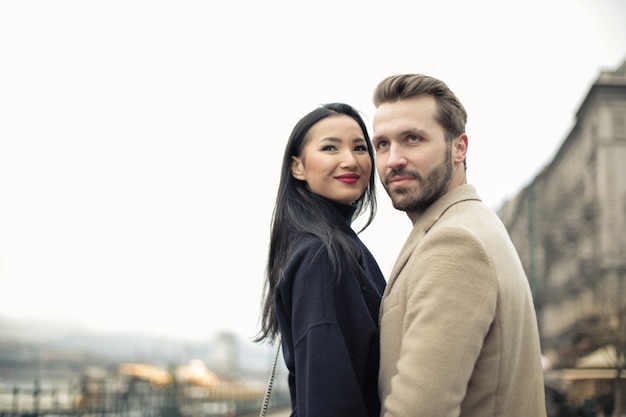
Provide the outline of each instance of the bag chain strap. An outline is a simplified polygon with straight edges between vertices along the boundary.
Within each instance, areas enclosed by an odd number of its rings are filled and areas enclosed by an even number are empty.
[[[259,417],[265,417],[269,403],[272,390],[279,353],[281,345],[280,339],[278,345],[273,363],[272,369],[269,376],[267,387],[265,395]]]

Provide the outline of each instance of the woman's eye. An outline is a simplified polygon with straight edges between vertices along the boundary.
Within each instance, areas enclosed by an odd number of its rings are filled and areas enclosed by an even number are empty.
[[[331,151],[336,150],[336,147],[333,145],[327,145],[325,146],[320,150],[325,151]]]
[[[366,152],[367,152],[367,146],[363,145],[358,145],[360,146],[355,147],[355,151]]]

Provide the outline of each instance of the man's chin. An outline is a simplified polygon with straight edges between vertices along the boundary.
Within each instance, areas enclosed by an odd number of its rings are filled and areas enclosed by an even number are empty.
[[[403,211],[407,211],[411,204],[411,202],[404,198],[400,198],[392,196],[391,195],[391,199],[393,207],[398,210]]]
[[[393,207],[397,210],[400,211],[407,211],[407,209],[405,205],[397,204],[394,202],[392,202]]]
[[[401,196],[396,195],[391,197],[392,204],[394,208],[400,211],[409,212],[421,212],[424,210],[434,202],[434,199],[429,199],[427,200],[423,199],[419,200],[415,198],[411,198],[410,196]]]

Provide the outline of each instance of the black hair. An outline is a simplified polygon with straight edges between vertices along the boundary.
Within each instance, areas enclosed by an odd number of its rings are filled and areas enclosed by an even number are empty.
[[[269,250],[264,291],[262,302],[261,329],[255,341],[274,341],[279,331],[275,310],[274,291],[291,254],[295,242],[303,236],[313,235],[319,238],[327,252],[334,270],[334,278],[338,280],[344,265],[359,271],[360,249],[354,246],[353,240],[347,232],[335,226],[330,220],[335,214],[332,207],[324,198],[309,191],[306,186],[306,182],[295,179],[292,174],[292,165],[293,157],[300,157],[306,144],[311,127],[324,118],[341,115],[349,116],[356,121],[362,130],[372,164],[368,187],[355,203],[356,207],[353,218],[369,210],[369,215],[361,231],[368,227],[372,222],[376,209],[374,152],[367,128],[358,111],[348,104],[340,103],[331,103],[323,105],[304,116],[294,127],[285,148],[279,185],[272,219]]]

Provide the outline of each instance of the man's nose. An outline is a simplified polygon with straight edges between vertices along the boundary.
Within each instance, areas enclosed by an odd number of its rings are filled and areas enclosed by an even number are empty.
[[[387,165],[391,168],[403,167],[407,164],[407,160],[402,151],[400,147],[396,146],[390,145],[388,153],[389,156],[387,161]]]

